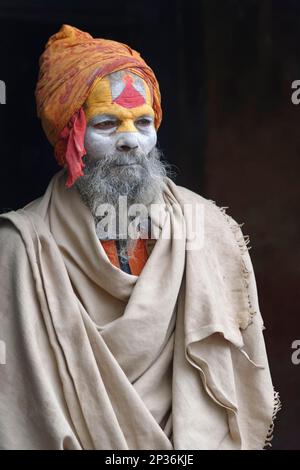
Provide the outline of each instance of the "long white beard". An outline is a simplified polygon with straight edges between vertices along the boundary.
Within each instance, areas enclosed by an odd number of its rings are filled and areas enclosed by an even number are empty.
[[[127,197],[127,208],[134,204],[140,204],[147,206],[157,197],[161,194],[166,176],[172,176],[171,165],[160,159],[162,155],[159,148],[155,147],[148,155],[142,153],[130,152],[126,153],[122,152],[118,152],[95,161],[86,156],[84,158],[85,167],[83,176],[77,179],[75,186],[86,205],[90,208],[96,224],[99,222],[99,208],[101,204],[111,205],[114,208],[117,219],[119,215],[119,196]],[[128,238],[126,243],[122,243],[124,257],[128,258],[127,253],[127,248],[135,241]],[[117,223],[116,228],[116,237],[110,238],[120,238],[119,227]],[[127,224],[133,222],[128,216]],[[123,165],[134,163],[137,164],[132,166]]]

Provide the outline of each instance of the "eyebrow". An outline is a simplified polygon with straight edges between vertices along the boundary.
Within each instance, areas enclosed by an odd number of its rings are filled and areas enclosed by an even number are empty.
[[[93,125],[103,121],[106,120],[118,120],[117,116],[110,114],[100,114],[95,116],[90,120],[89,124]]]
[[[113,120],[118,121],[119,119],[116,115],[112,114],[101,114],[94,116],[89,122],[90,125],[93,125],[97,124],[106,120]],[[137,119],[141,119],[146,118],[152,121],[154,120],[153,116],[149,114],[143,114],[135,118]]]
[[[144,114],[142,115],[137,117],[137,119],[144,118],[151,119],[149,120],[154,120],[153,116],[152,116],[148,114]]]

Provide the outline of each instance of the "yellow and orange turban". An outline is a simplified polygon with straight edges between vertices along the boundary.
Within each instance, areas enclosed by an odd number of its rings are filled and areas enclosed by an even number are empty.
[[[152,97],[152,105],[155,115],[155,127],[159,127],[162,116],[159,86],[153,71],[145,62],[138,53],[126,45],[115,41],[103,39],[95,39],[89,34],[69,25],[63,25],[59,32],[49,38],[39,62],[40,68],[37,86],[35,91],[38,117],[41,119],[43,128],[50,142],[55,148],[55,155],[61,165],[67,164],[69,175],[67,185],[71,186],[78,176],[82,175],[82,157],[85,153],[83,142],[86,124],[83,106],[96,79],[100,79],[113,72],[126,69],[140,76],[148,84]]]

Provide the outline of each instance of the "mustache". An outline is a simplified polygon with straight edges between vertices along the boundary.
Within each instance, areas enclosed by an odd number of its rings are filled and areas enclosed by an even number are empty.
[[[142,163],[148,160],[146,160],[147,156],[141,152],[139,153],[128,153],[121,155],[115,154],[112,159],[110,156],[108,157],[111,165],[114,166],[124,165],[139,164],[144,164]]]
[[[130,165],[137,164],[147,168],[148,163],[149,165],[150,156],[143,152],[139,150],[133,150],[126,152],[119,152],[117,151],[111,154],[107,154],[100,159],[95,161],[90,159],[87,155],[83,160],[85,165],[84,172],[85,174],[89,174],[97,172],[97,170],[101,170],[103,172],[109,171],[111,168],[121,166],[119,167]]]

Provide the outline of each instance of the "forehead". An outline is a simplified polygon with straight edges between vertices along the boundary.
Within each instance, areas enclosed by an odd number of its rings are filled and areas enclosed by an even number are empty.
[[[107,76],[110,86],[112,101],[129,108],[138,105],[144,104],[149,101],[149,97],[147,91],[149,92],[149,88],[143,79],[137,75],[125,70],[126,71],[121,71],[115,72]]]
[[[103,79],[96,80],[86,101],[84,107],[87,119],[88,120],[99,114],[116,114],[127,115],[139,113],[150,114],[154,115],[150,90],[145,81],[137,75],[125,70],[106,75]]]

